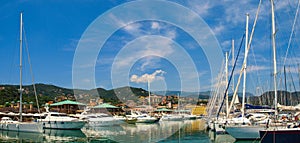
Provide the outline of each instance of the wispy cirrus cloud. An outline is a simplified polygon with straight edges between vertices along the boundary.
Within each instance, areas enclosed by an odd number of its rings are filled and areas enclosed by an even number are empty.
[[[121,56],[127,57],[120,60],[118,60],[113,63],[117,66],[116,67],[120,68],[128,66],[128,63],[132,63],[141,57],[149,58],[148,59],[144,61],[143,67],[140,69],[143,69],[148,66],[155,63],[152,62],[154,62],[152,58],[149,57],[154,56],[166,57],[171,54],[172,54],[174,50],[172,46],[172,42],[168,40],[162,39],[157,39],[154,41],[148,41],[147,38],[141,38],[139,43],[134,43],[132,47],[126,49],[129,49],[129,51],[125,53],[126,54]]]
[[[189,7],[201,16],[205,16],[209,14],[209,10],[214,6],[213,2],[212,4],[211,1],[205,1],[193,0],[189,0],[191,1],[187,1],[187,6]]]
[[[270,70],[270,67],[266,66],[261,66],[253,65],[249,65],[251,66],[247,66],[247,71],[248,73],[260,71],[261,73],[261,71]]]

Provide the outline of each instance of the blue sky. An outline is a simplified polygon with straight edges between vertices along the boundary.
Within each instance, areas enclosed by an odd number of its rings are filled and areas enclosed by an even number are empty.
[[[132,1],[103,0],[99,1],[90,0],[84,1],[80,0],[68,1],[40,1],[36,0],[20,1],[1,1],[0,8],[0,57],[1,61],[0,78],[1,84],[18,84],[19,80],[18,70],[19,22],[19,13],[23,12],[25,33],[36,82],[56,85],[69,88],[73,88],[72,71],[73,62],[78,45],[84,33],[93,24],[97,26],[97,18],[108,14],[113,22],[111,25],[117,25],[121,27],[108,37],[99,51],[95,64],[90,63],[95,72],[94,81],[89,79],[82,79],[78,87],[89,88],[88,84],[93,81],[97,87],[102,87],[106,89],[129,85],[147,89],[147,78],[151,78],[151,86],[153,90],[166,90],[203,91],[211,90],[216,84],[211,69],[209,56],[187,29],[166,21],[159,21],[151,18],[158,14],[164,15],[168,9],[154,12],[146,9],[141,15],[147,15],[150,19],[129,23],[123,23],[129,16],[124,10],[123,17],[118,17],[111,13],[119,7]],[[245,14],[250,13],[249,32],[251,30],[258,4],[258,1],[236,1],[232,0],[220,1],[178,0],[174,1],[168,1],[184,7],[198,15],[208,26],[218,42],[219,46],[209,50],[216,51],[215,56],[219,56],[218,51],[224,56],[226,51],[230,52],[231,46],[231,39],[235,39],[236,48],[238,47],[245,27]],[[270,16],[270,1],[263,1],[248,58],[247,92],[255,93],[257,88],[265,91],[273,89],[271,72],[273,67],[270,34],[271,25]],[[279,1],[275,0],[277,35],[278,85],[282,89],[282,68],[297,6],[297,0]],[[286,65],[290,65],[288,76],[293,76],[295,86],[299,90],[298,66],[299,60],[299,20],[296,22],[287,58]],[[24,62],[24,82],[29,84],[31,80],[28,63]],[[244,49],[238,62],[236,77],[237,78],[243,59]],[[174,13],[175,21],[183,18],[180,12]],[[222,62],[213,65],[215,69],[222,69]],[[287,78],[289,87],[293,90],[292,78]],[[208,33],[198,32],[198,36],[205,37]],[[203,27],[194,24],[191,30]],[[140,80],[131,80],[133,74]],[[99,31],[106,31],[100,27]],[[159,73],[154,71],[164,71]]]

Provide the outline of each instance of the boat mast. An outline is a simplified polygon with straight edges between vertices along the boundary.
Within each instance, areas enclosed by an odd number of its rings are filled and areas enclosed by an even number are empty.
[[[226,57],[225,62],[225,74],[226,78],[225,76],[226,84],[227,86],[228,84],[228,52],[226,52],[225,57]],[[228,102],[228,89],[225,94],[226,94],[226,118],[228,118],[229,112],[228,105],[229,107]]]
[[[22,121],[22,91],[23,93],[22,88],[22,31],[23,25],[22,16],[22,12],[20,15],[20,68],[19,66],[20,70],[20,90],[19,88],[20,96],[20,101],[19,106],[20,104],[19,111],[19,117],[20,115],[19,121]]]
[[[273,75],[274,85],[274,104],[275,112],[275,116],[276,118],[278,114],[277,107],[277,83],[276,85],[277,72],[276,55],[276,46],[275,39],[276,33],[275,22],[274,5],[274,1],[272,0],[270,0],[271,4],[272,26],[272,41],[273,53],[273,57],[274,71]]]
[[[232,39],[232,52],[231,50],[232,56],[232,67],[234,65],[235,61],[234,57],[235,59],[235,50],[234,43],[234,39]],[[232,79],[232,89],[234,92],[234,85],[235,87],[234,83],[235,79],[234,81],[234,76]]]
[[[148,104],[149,102],[149,109],[151,107],[151,103],[150,96],[151,95],[150,90],[150,82],[148,78],[148,93],[149,99]]]
[[[177,110],[179,114],[181,114],[180,109],[179,111],[180,103],[180,97],[179,93],[177,93],[178,101]]]
[[[235,56],[235,50],[234,39],[232,39],[232,65],[236,64],[235,63],[235,58],[234,60]],[[233,74],[232,77],[233,75],[232,80],[232,90],[234,93],[235,89],[235,78]],[[231,101],[234,103],[239,103],[239,100],[237,95],[236,98],[235,98]],[[230,111],[228,108],[229,112],[230,112]]]
[[[244,71],[243,82],[243,90],[242,105],[242,118],[244,117],[245,111],[244,106],[245,106],[246,90],[246,72],[247,64],[248,48],[248,27],[249,15],[247,12],[246,17],[246,21],[245,36],[245,50],[244,65],[244,69],[243,73]]]

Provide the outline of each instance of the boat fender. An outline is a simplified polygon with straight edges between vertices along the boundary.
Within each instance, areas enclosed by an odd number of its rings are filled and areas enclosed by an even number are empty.
[[[16,128],[19,128],[19,124],[16,124]]]

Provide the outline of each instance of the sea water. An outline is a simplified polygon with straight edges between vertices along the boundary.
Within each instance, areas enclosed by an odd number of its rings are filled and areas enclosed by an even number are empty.
[[[45,129],[43,133],[28,133],[24,132],[2,131],[0,129],[0,141],[3,142],[70,142],[86,142],[95,143],[99,142],[110,143],[150,143],[154,142],[165,143],[230,143],[236,142],[234,138],[227,134],[216,135],[214,132],[205,129],[205,124],[204,120],[198,119],[196,120],[174,121],[164,121],[156,123],[150,124],[129,124],[125,123],[120,125],[114,126],[105,126],[89,128],[84,128],[81,130],[55,130]],[[242,143],[247,142],[259,142],[259,140],[253,141],[237,141]]]

